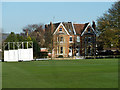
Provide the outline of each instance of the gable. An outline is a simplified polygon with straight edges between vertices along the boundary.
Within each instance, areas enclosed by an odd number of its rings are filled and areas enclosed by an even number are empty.
[[[70,35],[68,31],[66,29],[62,23],[61,22],[54,32],[53,35],[57,33],[62,33],[58,30],[60,30],[60,28],[62,28],[62,32],[68,34],[66,35]]]
[[[74,35],[75,33],[74,28],[72,24],[72,22],[65,22],[61,23],[63,24],[70,35]]]
[[[82,33],[81,36],[83,36],[85,34],[96,34],[95,30],[93,28],[90,24],[91,23],[89,23]]]

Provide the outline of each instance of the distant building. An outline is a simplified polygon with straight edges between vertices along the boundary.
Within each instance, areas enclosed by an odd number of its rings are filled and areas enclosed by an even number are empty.
[[[53,35],[53,50],[52,55],[53,57],[57,57],[62,55],[64,57],[81,56],[90,56],[95,55],[96,51],[96,37],[95,22],[93,22],[92,26],[90,23],[80,24],[75,24],[71,22],[66,22],[54,23],[50,22],[50,24],[46,25],[45,26],[45,32],[48,32],[46,31],[51,30],[51,32]]]

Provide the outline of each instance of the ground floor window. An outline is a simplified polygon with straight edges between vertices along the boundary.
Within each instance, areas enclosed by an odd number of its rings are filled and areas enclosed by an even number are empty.
[[[60,52],[62,55],[63,51],[63,47],[60,48]]]
[[[90,55],[90,52],[91,48],[89,46],[88,48],[88,52]]]
[[[92,51],[92,49],[90,45],[87,49],[88,56],[89,55],[91,55]]]

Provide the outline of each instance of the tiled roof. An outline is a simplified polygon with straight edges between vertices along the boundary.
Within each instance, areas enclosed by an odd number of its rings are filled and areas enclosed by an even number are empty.
[[[55,32],[55,31],[59,25],[61,23],[53,23],[53,32]]]
[[[82,33],[89,23],[84,23],[86,24],[73,24],[74,26],[74,28],[76,32],[76,34],[82,34]],[[70,35],[73,35],[74,33],[73,27],[71,22],[62,22],[62,23]],[[61,22],[57,23],[53,23],[52,26],[53,24],[53,32],[55,32],[55,31],[59,25],[60,23]],[[48,24],[48,28],[52,28],[50,26],[50,24]]]
[[[87,27],[88,23],[84,23],[86,24],[73,24],[76,32],[76,34],[82,34],[83,30]]]
[[[73,35],[74,33],[73,29],[72,24],[71,22],[62,22],[62,23],[70,35]],[[60,23],[55,23],[51,24],[53,25],[53,32],[55,32],[55,31],[59,25],[61,23],[59,22]],[[50,24],[48,26],[50,29]]]
[[[60,23],[54,23],[52,24],[53,26],[53,31],[54,33],[57,27],[58,27]],[[48,28],[51,28],[50,25],[51,24],[48,24]]]

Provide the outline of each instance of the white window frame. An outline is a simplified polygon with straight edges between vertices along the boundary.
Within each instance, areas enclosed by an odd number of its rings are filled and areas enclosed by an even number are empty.
[[[57,54],[59,54],[59,45],[57,48]]]

